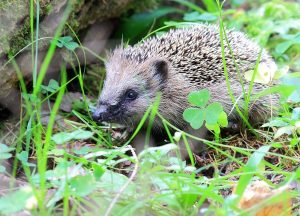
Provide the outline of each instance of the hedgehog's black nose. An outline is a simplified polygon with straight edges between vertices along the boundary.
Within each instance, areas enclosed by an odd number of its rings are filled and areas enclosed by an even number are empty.
[[[98,107],[97,108],[93,113],[92,116],[93,120],[97,122],[101,122],[106,120],[107,113],[107,109],[106,106],[102,106],[102,105]]]

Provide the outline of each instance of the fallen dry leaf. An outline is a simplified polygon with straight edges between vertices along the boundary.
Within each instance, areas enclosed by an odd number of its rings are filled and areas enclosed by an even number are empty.
[[[254,207],[254,206],[263,204],[261,208],[256,211],[254,215],[257,216],[266,216],[283,215],[287,216],[291,215],[291,210],[292,202],[290,196],[284,196],[284,193],[289,189],[286,187],[284,187],[272,190],[266,182],[262,181],[256,181],[249,185],[246,189],[239,203],[239,207],[244,210],[246,210]],[[275,202],[263,203],[275,196],[280,196],[280,201],[277,199]],[[234,187],[233,193],[236,191]]]

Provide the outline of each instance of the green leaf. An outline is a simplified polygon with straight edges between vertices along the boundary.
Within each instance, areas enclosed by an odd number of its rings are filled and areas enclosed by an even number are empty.
[[[276,46],[275,51],[279,54],[281,55],[287,51],[293,44],[293,42],[291,41],[287,41],[280,43]]]
[[[52,194],[50,199],[47,203],[47,207],[53,206],[58,202],[62,200],[66,192],[66,181],[61,181],[61,183],[59,185],[57,191],[56,189],[53,195]]]
[[[40,100],[37,96],[32,94],[28,94],[22,93],[22,97],[26,100],[28,100],[33,103],[39,103],[40,101]]]
[[[92,151],[92,148],[91,148],[87,146],[84,146],[79,149],[73,149],[73,152],[78,155],[84,155]]]
[[[196,11],[193,12],[185,14],[183,19],[186,21],[190,21],[188,22],[195,21],[213,21],[217,20],[218,17],[210,13],[202,13],[202,14]]]
[[[284,146],[280,143],[279,143],[275,142],[277,143],[272,143],[271,147],[272,145],[272,148],[281,148]]]
[[[300,141],[300,138],[294,138],[290,140],[290,145],[291,147],[295,147]]]
[[[119,192],[122,187],[128,182],[128,177],[125,176],[121,174],[108,170],[106,170],[104,174],[101,177],[100,181],[96,183],[98,183],[100,188],[105,190],[110,193],[115,193]],[[125,198],[127,194],[132,196],[136,195],[136,190],[135,183],[133,182],[131,182],[122,194]]]
[[[185,110],[183,114],[183,117],[185,121],[189,122],[192,128],[197,129],[201,128],[201,127],[203,124],[205,114],[204,110],[203,110],[196,108],[189,108]]]
[[[294,107],[291,118],[293,120],[300,120],[300,107],[296,107],[295,109]]]
[[[269,151],[270,147],[271,146],[263,146],[261,147],[251,155],[246,165],[244,166],[243,171],[244,175],[241,176],[237,186],[236,189],[236,194],[240,197],[241,197],[251,180],[255,172],[259,169],[259,165],[262,161],[267,152]],[[247,174],[247,173],[251,173],[252,174]]]
[[[28,153],[27,151],[23,151],[19,153],[18,153],[16,157],[21,161],[23,165],[33,167],[37,166],[35,164],[31,163],[28,162]]]
[[[96,188],[96,183],[95,179],[93,175],[87,175],[83,176],[77,176],[71,179],[70,182],[70,186],[71,190],[74,195],[82,197],[87,195],[93,192]]]
[[[57,81],[53,79],[52,78],[49,82],[48,87],[54,90],[57,90],[59,87],[59,85]]]
[[[52,78],[49,82],[48,86],[43,85],[41,86],[44,91],[43,93],[49,92],[52,93],[56,92],[59,88],[59,85],[57,81],[53,79]]]
[[[20,152],[18,155],[17,153],[17,158],[22,162],[27,162],[28,158],[28,152],[24,151]]]
[[[207,129],[215,132],[216,134],[220,134],[220,128],[218,124],[208,124],[206,123],[205,125]]]
[[[33,197],[33,193],[31,189],[26,187],[27,188],[23,188],[13,193],[11,193],[5,196],[0,198],[0,214],[8,215],[12,215],[14,213],[21,211],[25,209],[27,205],[30,205],[29,200],[30,199]]]
[[[139,156],[141,158],[142,158],[148,155],[149,156],[150,154],[151,158],[155,155],[160,157],[165,156],[170,152],[175,151],[173,150],[178,150],[178,146],[177,145],[173,143],[168,143],[170,144],[161,145],[163,146],[151,147],[147,148],[140,153]]]
[[[277,130],[274,136],[274,139],[276,139],[285,134],[290,135],[291,135],[294,130],[295,130],[295,126],[293,126],[289,125],[289,126],[282,127]]]
[[[65,154],[65,150],[63,149],[51,149],[53,150],[49,151],[49,155],[61,156]]]
[[[63,36],[65,37],[60,37],[57,42],[56,45],[61,48],[64,47],[65,47],[69,50],[73,51],[77,48],[79,47],[78,43],[74,42],[72,37],[68,36]]]
[[[67,43],[74,40],[73,39],[71,36],[63,36],[65,37],[60,37],[59,40],[61,43]]]
[[[73,40],[71,36],[63,36],[65,37],[60,37],[57,42],[56,45],[61,48],[67,43]]]
[[[212,12],[217,12],[219,9],[217,4],[216,1],[208,0],[204,0],[202,1],[203,3],[206,7],[207,11]]]
[[[214,102],[214,103],[208,105],[206,109],[206,114],[205,119],[207,123],[208,124],[213,125],[218,123],[219,116],[223,110],[223,109],[222,105],[218,102]]]
[[[1,153],[0,156],[0,160],[4,159],[8,159],[12,157],[12,154],[8,153]]]
[[[101,166],[97,164],[93,163],[92,165],[93,171],[94,176],[96,180],[99,180],[105,172],[105,169]]]
[[[3,144],[0,143],[0,154],[9,152],[14,150],[16,148],[8,147],[7,145]]]
[[[152,12],[136,13],[134,14],[128,18],[122,19],[118,29],[117,28],[116,34],[115,32],[116,37],[123,38],[123,41],[129,41],[133,43],[137,42],[149,32],[149,30],[155,21],[157,22],[162,17],[168,14],[175,13],[181,13],[181,10],[177,9],[173,7],[161,7],[154,10],[150,11]]]
[[[247,0],[232,0],[232,4],[235,6],[239,6],[245,3]]]
[[[227,114],[223,111],[219,114],[218,123],[221,127],[227,127],[228,125],[228,121]]]
[[[295,103],[299,103],[300,101],[300,88],[296,89],[288,98],[288,102]]]
[[[294,89],[294,91],[288,95],[288,99],[287,100],[288,102],[299,103],[300,101],[300,78],[298,77],[284,77],[280,79],[280,80],[284,87],[287,89],[287,85],[289,87],[293,87]]]
[[[191,92],[188,96],[188,100],[192,105],[200,107],[204,107],[206,105],[210,98],[210,92],[206,89],[201,89],[203,90]]]
[[[300,181],[300,167],[298,167],[296,171],[296,176]]]
[[[291,46],[296,45],[300,43],[300,33],[292,35],[286,35],[285,39],[286,39],[288,40],[278,44],[275,49],[276,52],[281,55],[287,51]]]
[[[65,47],[70,50],[73,51],[80,46],[79,45],[79,44],[75,42],[70,42],[66,44],[65,43]]]
[[[93,136],[93,132],[88,131],[80,129],[77,130],[69,133],[67,132],[61,132],[56,134],[52,136],[52,140],[57,144],[60,145],[72,140],[85,140],[91,138]]]
[[[280,127],[289,125],[290,124],[281,119],[274,119],[270,121],[269,122],[262,125],[261,127]]]

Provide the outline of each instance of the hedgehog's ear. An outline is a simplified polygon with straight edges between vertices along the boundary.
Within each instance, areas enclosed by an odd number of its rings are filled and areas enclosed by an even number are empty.
[[[154,73],[154,77],[159,79],[161,83],[166,81],[166,80],[168,76],[168,72],[169,68],[168,63],[166,60],[162,59],[156,59],[151,63],[151,67],[153,68]]]

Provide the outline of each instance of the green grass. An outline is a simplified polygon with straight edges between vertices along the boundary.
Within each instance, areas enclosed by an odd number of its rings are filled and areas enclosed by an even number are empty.
[[[254,97],[259,97],[274,92],[281,93],[281,113],[266,124],[271,130],[254,129],[247,119],[247,110],[253,96],[244,92],[246,100],[243,112],[236,106],[237,111],[246,124],[256,136],[242,134],[235,136],[216,135],[214,140],[205,140],[182,131],[166,120],[158,111],[159,99],[148,109],[135,130],[130,136],[116,126],[98,125],[91,120],[90,112],[94,104],[88,99],[90,84],[86,81],[90,70],[85,61],[81,64],[74,50],[77,49],[94,54],[101,62],[106,60],[81,45],[80,39],[67,23],[68,17],[72,9],[70,4],[66,9],[62,20],[53,37],[39,38],[39,6],[35,1],[30,0],[31,43],[11,57],[5,65],[12,64],[18,76],[22,93],[23,111],[20,115],[20,127],[15,144],[0,145],[0,160],[12,158],[12,174],[0,165],[0,171],[14,179],[24,179],[28,186],[20,189],[12,186],[11,191],[0,197],[0,214],[7,215],[17,212],[27,210],[36,215],[183,215],[197,215],[199,210],[204,215],[252,215],[266,204],[272,204],[284,196],[293,197],[293,209],[300,208],[299,191],[278,193],[248,209],[240,208],[238,204],[247,191],[247,187],[255,180],[265,181],[272,188],[284,188],[300,180],[299,130],[300,126],[299,93],[299,85],[295,84],[300,80],[300,55],[299,28],[293,27],[300,18],[297,2],[270,1],[258,4],[249,2],[247,10],[240,9],[239,1],[233,1],[227,6],[221,6],[219,1],[203,1],[203,8],[186,0],[177,0],[173,2],[186,6],[186,10],[161,7],[149,13],[136,14],[123,20],[124,40],[130,42],[143,39],[171,28],[179,27],[184,24],[197,22],[217,22],[213,17],[219,18],[223,65],[228,89],[234,105],[236,100],[231,91],[224,54],[224,47],[228,42],[224,26],[233,26],[247,33],[264,46],[268,48],[280,67],[289,66],[291,74],[281,79],[281,83],[262,92]],[[149,143],[154,117],[160,118],[169,137],[171,143],[163,146],[148,148],[137,156],[130,144],[147,122],[146,147]],[[74,56],[76,64],[69,62],[76,75],[68,81],[66,67],[62,65],[60,82],[51,81],[46,87],[43,81],[55,52],[57,48],[66,49]],[[33,91],[29,92],[22,74],[22,68],[16,64],[15,57],[24,51],[27,47],[31,47],[33,70]],[[83,98],[70,113],[63,113],[59,109],[64,97],[67,93],[70,82],[78,79],[79,87]],[[189,138],[203,142],[207,147],[207,155],[199,158],[193,155],[188,144]],[[188,150],[190,162],[170,156],[170,152],[178,151],[178,141],[180,135]],[[38,45],[39,40],[49,40],[49,48],[38,73],[37,69]],[[43,103],[52,104],[46,126],[42,121],[42,107]],[[64,28],[69,28],[72,33],[72,37],[61,36]],[[64,118],[64,127],[58,127],[58,115]],[[115,132],[125,136],[120,142],[114,137]],[[237,186],[235,195],[230,194],[233,186]],[[256,68],[250,84],[250,89],[254,82]],[[172,13],[177,13],[176,18],[166,17]],[[138,17],[148,21],[141,25]],[[133,28],[142,28],[136,30],[137,34],[132,36]],[[92,71],[98,77],[105,77]],[[179,132],[175,136],[171,131]],[[281,181],[275,181],[279,175]],[[277,10],[280,5],[282,13]],[[133,38],[125,38],[128,34]],[[156,19],[155,23],[150,21]]]

